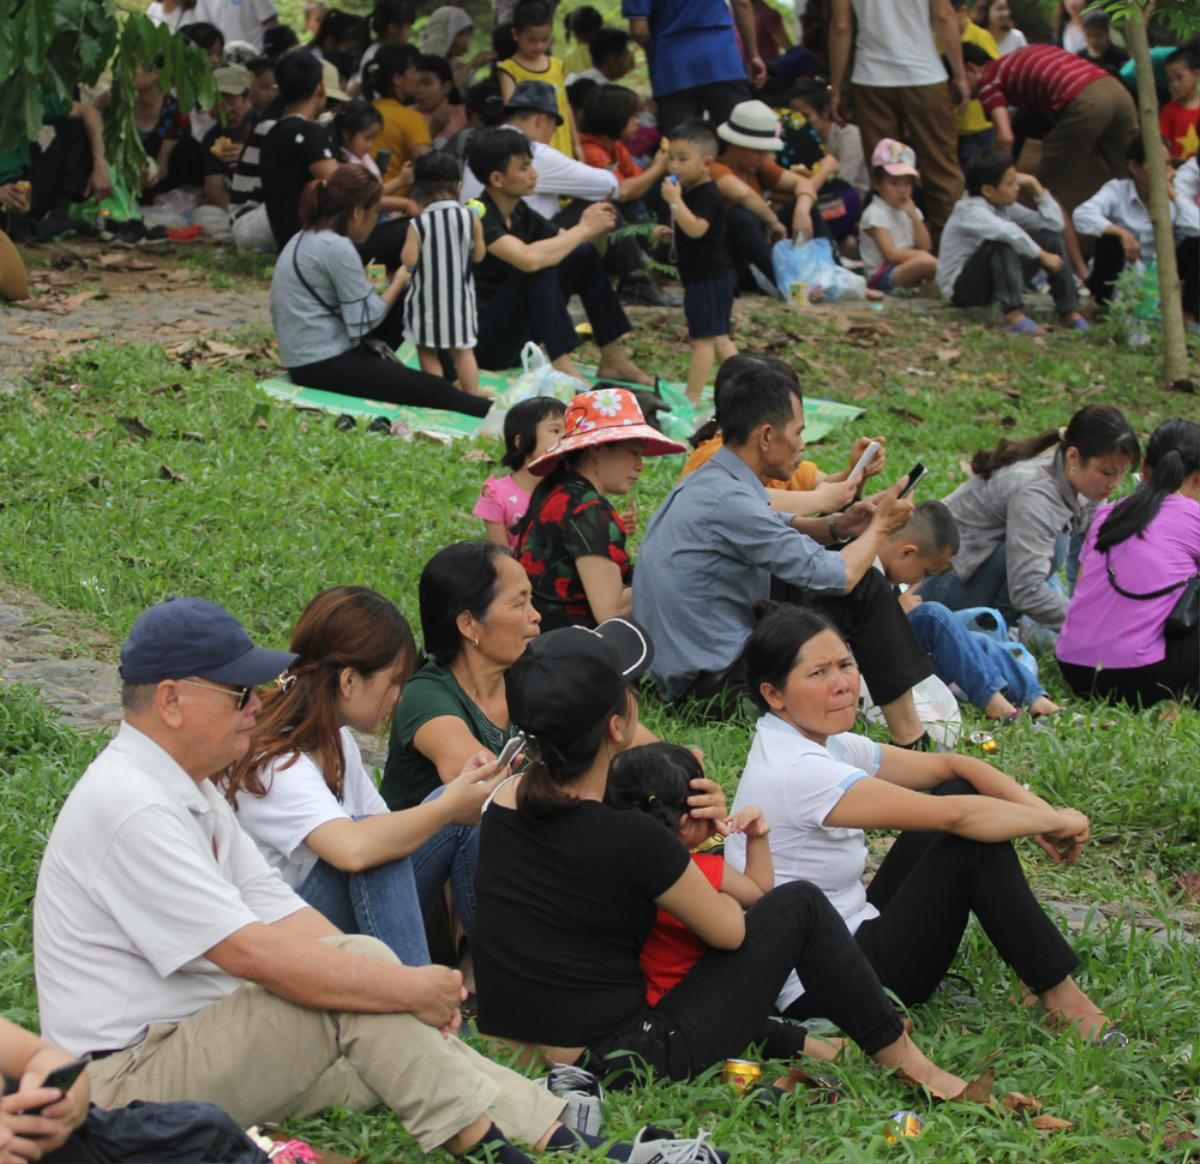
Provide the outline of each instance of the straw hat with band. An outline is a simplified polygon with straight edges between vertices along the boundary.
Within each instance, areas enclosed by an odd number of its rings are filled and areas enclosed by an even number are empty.
[[[736,104],[727,120],[716,129],[719,139],[733,145],[756,150],[779,151],[785,147],[780,135],[779,120],[774,110],[760,100],[750,100]]]
[[[634,395],[627,389],[611,387],[596,389],[576,395],[567,407],[564,420],[566,434],[527,467],[534,476],[546,476],[554,470],[562,457],[602,444],[635,441],[643,442],[643,456],[659,456],[686,452],[685,446],[666,437],[647,423]]]

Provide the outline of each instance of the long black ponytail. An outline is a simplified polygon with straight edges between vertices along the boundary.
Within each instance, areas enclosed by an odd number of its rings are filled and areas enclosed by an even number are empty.
[[[1188,477],[1200,471],[1200,425],[1188,420],[1173,418],[1157,426],[1147,445],[1144,462],[1152,471],[1149,481],[1134,493],[1117,503],[1097,533],[1096,549],[1102,553],[1133,536],[1142,537],[1146,528],[1158,513],[1165,497],[1177,491]]]

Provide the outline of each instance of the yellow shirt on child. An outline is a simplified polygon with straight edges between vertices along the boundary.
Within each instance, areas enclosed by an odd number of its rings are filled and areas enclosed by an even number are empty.
[[[958,116],[956,127],[959,136],[977,133],[993,128],[992,123],[978,99],[972,99],[964,113]],[[969,20],[962,34],[962,43],[978,45],[995,60],[1000,58],[1001,54],[991,32]]]
[[[540,81],[552,85],[555,90],[559,115],[563,120],[556,130],[549,144],[567,156],[573,158],[575,153],[570,121],[570,109],[566,92],[564,66],[562,60],[554,56],[548,56],[548,68],[541,71],[530,70],[512,58],[499,62],[496,67],[518,83],[522,81]]]

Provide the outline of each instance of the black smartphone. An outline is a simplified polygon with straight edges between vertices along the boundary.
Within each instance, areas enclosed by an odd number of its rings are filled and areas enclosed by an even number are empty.
[[[899,495],[899,498],[903,498],[913,491],[916,485],[927,472],[925,465],[921,462],[917,462],[909,472],[908,477],[908,481],[905,487]]]
[[[91,1055],[85,1055],[75,1060],[62,1065],[50,1071],[40,1086],[48,1088],[57,1088],[65,1095],[74,1084],[91,1061]],[[55,1100],[51,1103],[37,1109],[28,1111],[22,1114],[38,1114],[46,1108],[60,1101]]]
[[[392,152],[390,148],[381,148],[375,156],[375,161],[381,175],[386,175],[387,170],[390,163]]]

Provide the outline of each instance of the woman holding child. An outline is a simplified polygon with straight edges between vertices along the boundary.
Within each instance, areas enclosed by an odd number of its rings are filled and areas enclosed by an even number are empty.
[[[290,647],[299,657],[280,682],[278,690],[266,696],[245,757],[220,780],[224,792],[265,858],[298,893],[344,932],[368,934],[385,942],[407,966],[430,963],[422,917],[449,878],[464,925],[473,917],[477,825],[484,800],[495,785],[493,758],[477,747],[457,775],[421,805],[390,813],[366,768],[351,730],[374,734],[391,715],[413,665],[415,649],[410,626],[392,603],[365,587],[338,586],[318,594],[301,614]]]
[[[772,823],[771,846],[777,883],[816,884],[833,904],[882,983],[909,1006],[928,1000],[953,962],[972,913],[1000,954],[1056,1022],[1076,1025],[1084,1039],[1120,1046],[1128,1041],[1069,977],[1079,960],[1031,893],[1011,841],[1029,835],[1057,862],[1074,863],[1089,838],[1089,819],[1075,809],[1054,807],[983,760],[950,753],[931,754],[882,745],[852,733],[861,679],[853,656],[839,630],[813,610],[781,605],[764,615],[747,644],[745,659],[751,696],[763,711],[733,805],[735,811],[754,803]],[[786,1016],[801,1019],[827,1013],[802,972],[779,997]],[[861,880],[867,854],[864,829],[904,829],[866,889]],[[742,838],[730,837],[731,860],[738,864]]]
[[[590,626],[613,617],[627,617],[632,611],[632,565],[625,547],[630,517],[618,513],[607,497],[631,492],[641,472],[644,457],[684,452],[684,447],[647,425],[634,395],[624,388],[608,387],[575,396],[565,413],[565,435],[542,456],[528,465],[528,472],[541,479],[530,500],[527,512],[516,525],[518,560],[531,580],[533,600],[546,630],[571,625]]]
[[[940,602],[954,610],[983,606],[996,607],[1011,623],[1020,613],[1057,632],[1067,612],[1068,596],[1050,580],[1065,558],[1068,533],[1083,534],[1096,504],[1107,500],[1140,458],[1138,439],[1122,412],[1109,405],[1089,405],[1076,412],[1064,430],[1052,429],[1026,441],[1003,441],[993,450],[977,450],[972,461],[973,476],[944,499],[959,526],[960,546],[947,573],[928,579],[920,590],[923,600]]]
[[[480,1028],[550,1062],[575,1063],[606,1075],[617,1068],[626,1084],[636,1078],[639,1058],[667,1079],[689,1079],[763,1035],[775,997],[793,968],[822,1007],[870,1055],[941,1095],[957,1095],[964,1082],[932,1064],[906,1035],[902,1021],[834,910],[815,887],[800,882],[763,893],[744,915],[739,901],[721,894],[690,856],[674,820],[662,822],[649,813],[616,809],[605,802],[611,764],[634,743],[639,724],[634,682],[652,663],[652,645],[635,623],[617,618],[590,629],[569,626],[537,638],[504,677],[512,718],[530,737],[530,763],[522,775],[502,785],[484,815],[480,834],[479,909],[472,937],[478,975]],[[706,951],[652,1007],[638,959],[661,906],[704,942]],[[688,813],[711,833],[727,815],[722,804]],[[804,1046],[803,1029],[775,1023],[791,1055]],[[764,821],[746,813],[738,825],[760,837]]]

